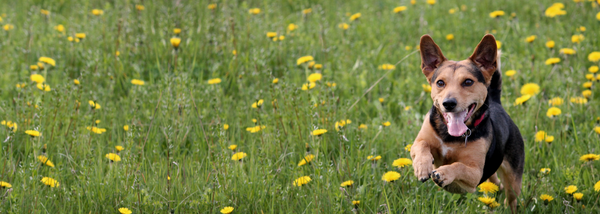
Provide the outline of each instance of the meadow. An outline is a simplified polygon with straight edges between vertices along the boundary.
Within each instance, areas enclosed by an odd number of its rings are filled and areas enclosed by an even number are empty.
[[[0,213],[464,213],[511,213],[504,203],[505,194],[487,183],[476,192],[463,195],[450,194],[430,181],[421,184],[413,174],[409,150],[432,103],[429,86],[420,69],[419,39],[424,33],[432,36],[448,59],[466,59],[486,32],[494,35],[499,42],[503,76],[502,104],[520,129],[525,142],[525,169],[518,210],[522,213],[599,213],[600,183],[600,115],[597,71],[600,59],[600,1],[448,1],[441,0],[321,1],[312,0],[290,1],[143,1],[137,0],[115,1],[26,1],[0,1],[0,161]]]

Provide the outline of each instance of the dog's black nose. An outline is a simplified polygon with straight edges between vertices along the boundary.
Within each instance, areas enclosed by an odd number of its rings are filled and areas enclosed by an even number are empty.
[[[457,100],[454,98],[446,98],[443,102],[443,104],[444,108],[448,111],[450,111],[454,110],[454,109],[457,105]]]

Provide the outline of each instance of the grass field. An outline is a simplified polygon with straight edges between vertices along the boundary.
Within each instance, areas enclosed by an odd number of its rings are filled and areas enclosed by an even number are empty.
[[[0,1],[0,113],[2,121],[0,150],[0,213],[224,213],[231,207],[235,213],[509,213],[503,192],[454,195],[442,190],[432,182],[420,183],[413,174],[412,166],[397,167],[392,163],[399,158],[410,158],[409,149],[432,103],[420,65],[418,43],[421,35],[430,33],[448,59],[466,59],[485,33],[493,33],[501,43],[503,79],[502,103],[520,129],[525,141],[526,157],[519,211],[525,213],[600,213],[600,178],[598,174],[600,147],[600,94],[595,86],[600,56],[600,5],[591,1],[563,1],[562,7],[551,1],[396,1],[160,1],[64,1]],[[393,182],[383,181],[383,175],[391,171],[399,173],[400,177]],[[564,191],[569,184],[577,187],[576,191]],[[478,199],[486,195],[497,203]],[[543,193],[554,198],[544,202]]]

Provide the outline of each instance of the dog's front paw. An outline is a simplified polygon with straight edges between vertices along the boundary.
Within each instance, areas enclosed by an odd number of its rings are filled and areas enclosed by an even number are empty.
[[[431,176],[433,181],[439,186],[442,187],[444,187],[448,185],[453,182],[455,178],[455,174],[447,169],[447,167],[443,166],[433,171]]]
[[[416,159],[413,164],[414,171],[415,175],[419,180],[419,181],[423,182],[427,181],[430,177],[431,173],[433,170],[433,166],[432,161],[434,160],[428,159],[424,159],[426,160],[420,159]]]

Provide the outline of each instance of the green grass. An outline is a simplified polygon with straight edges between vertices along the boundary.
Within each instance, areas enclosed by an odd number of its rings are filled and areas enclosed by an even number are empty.
[[[525,141],[526,162],[519,211],[530,213],[597,213],[599,193],[593,190],[598,177],[599,161],[581,162],[578,157],[589,153],[600,154],[599,135],[593,131],[599,115],[597,88],[593,87],[587,104],[572,104],[569,98],[581,95],[588,67],[599,64],[587,60],[589,53],[600,50],[600,22],[595,18],[600,9],[596,3],[564,1],[566,15],[553,18],[545,17],[544,12],[553,2],[545,0],[477,3],[473,1],[439,1],[433,6],[419,0],[412,6],[409,1],[219,1],[216,10],[207,10],[208,1],[58,1],[0,1],[1,25],[12,24],[14,29],[0,32],[0,119],[18,123],[16,133],[5,126],[0,131],[0,180],[12,184],[12,189],[0,188],[0,213],[118,213],[118,208],[125,207],[136,213],[218,213],[223,207],[232,206],[235,213],[353,213],[352,200],[360,200],[357,213],[483,213],[490,209],[477,200],[483,193],[454,195],[442,190],[432,182],[418,183],[411,166],[399,170],[391,165],[396,158],[411,158],[405,146],[412,143],[432,102],[422,85],[427,83],[420,70],[420,56],[416,50],[421,34],[431,34],[448,59],[466,59],[485,33],[491,31],[502,44],[502,69],[518,71],[512,78],[504,76],[503,105],[520,129]],[[513,105],[525,83],[538,83],[542,91],[523,105]],[[552,97],[564,98],[561,115],[551,119],[545,115]],[[324,67],[316,71],[295,63],[298,57],[310,55]],[[46,66],[44,71],[31,71],[28,66],[36,64],[42,55],[56,60],[56,66]],[[323,78],[309,91],[300,90],[308,75],[315,72],[323,73]],[[43,75],[52,91],[42,92],[29,78],[34,72]],[[176,52],[169,42],[175,27],[182,28],[180,49]],[[585,197],[578,203],[562,189],[574,184]],[[552,143],[535,142],[534,137],[537,130],[543,130],[556,138]],[[398,171],[402,176],[397,182],[387,183],[380,178],[386,171]],[[240,162],[231,160],[233,153],[227,147],[233,144],[248,155]],[[117,144],[126,148],[119,153],[121,161],[111,163],[104,155],[115,151]],[[306,145],[316,157],[309,165],[297,166],[307,153]],[[106,132],[98,135],[87,130],[97,119]],[[55,178],[61,185],[52,189],[40,181],[44,177]],[[43,166],[36,157],[44,152],[56,167]],[[302,176],[310,176],[312,181],[301,187],[294,186],[293,181]],[[353,122],[339,132],[334,129],[334,122],[348,119]],[[286,37],[276,43],[265,36],[270,30]],[[384,63],[397,64],[389,74],[377,68]],[[76,33],[86,33],[86,38],[77,43],[68,41]],[[574,48],[578,53],[567,56],[559,53],[559,48]],[[256,124],[267,127],[256,134],[245,131]],[[542,194],[549,194],[555,199],[546,205],[538,198]],[[503,10],[507,14],[495,19],[488,16],[493,10]],[[561,57],[561,63],[545,66],[545,59]],[[321,137],[310,136],[316,128],[329,130]],[[42,137],[29,137],[24,130],[39,130]],[[584,34],[585,40],[573,44],[571,35]],[[355,181],[353,188],[339,188],[346,179]],[[346,14],[363,13],[359,20],[351,22]],[[250,106],[259,99],[265,99],[262,108],[255,109]],[[554,50],[544,47],[547,39],[557,42]],[[88,100],[99,102],[101,109],[91,110]],[[408,6],[401,14],[393,14],[393,7]],[[381,155],[381,160],[373,163],[366,158],[370,155]],[[505,196],[502,191],[492,196],[502,204]],[[140,86],[131,84],[132,79],[143,79],[147,84]],[[209,85],[207,80],[221,77],[221,84]],[[250,15],[248,8],[261,8],[261,14]],[[95,8],[104,10],[102,17],[90,13]],[[291,22],[300,27],[292,32],[286,31]],[[552,170],[548,175],[540,175],[539,170],[546,167]],[[337,27],[344,21],[351,26],[346,31]],[[54,30],[59,23],[65,26],[64,34]],[[538,35],[533,43],[524,42],[529,35]],[[510,213],[504,204],[495,212]],[[136,11],[135,4],[143,4],[146,10]],[[302,9],[312,8],[312,13],[303,16]],[[50,16],[41,15],[40,9],[50,10]],[[455,40],[446,41],[446,34],[454,34]],[[586,32],[578,32],[578,26],[586,26]],[[337,87],[328,87],[326,82],[335,82]],[[19,83],[27,83],[23,89],[14,86]],[[279,84],[272,84],[273,78],[279,78]],[[369,128],[359,131],[361,123]],[[392,126],[381,127],[388,120]]]

